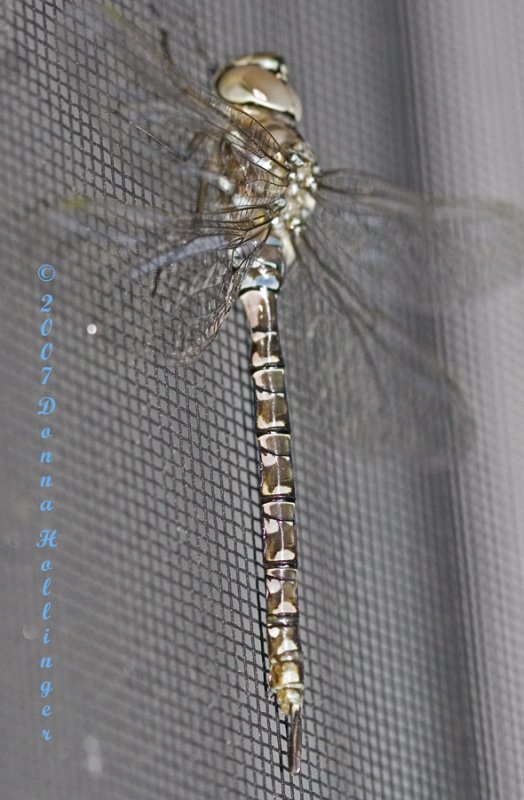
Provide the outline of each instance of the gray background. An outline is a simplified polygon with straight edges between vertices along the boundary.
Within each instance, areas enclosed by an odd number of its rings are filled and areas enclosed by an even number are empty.
[[[90,158],[88,129],[72,146],[69,87],[80,93],[72,67],[57,74],[53,4],[7,2],[2,24],[2,313],[1,572],[1,795],[6,800],[213,798],[354,798],[358,800],[519,800],[523,795],[523,454],[522,397],[524,388],[522,286],[516,283],[480,297],[440,323],[441,346],[459,376],[478,423],[474,448],[437,470],[391,456],[381,459],[354,451],[331,419],[323,438],[293,375],[308,358],[300,297],[287,296],[283,328],[290,374],[301,529],[301,596],[308,675],[303,772],[293,780],[282,768],[283,727],[265,693],[257,474],[244,320],[237,309],[204,359],[173,377],[125,347],[84,333],[99,311],[98,249],[58,251],[52,231],[38,232],[41,204],[81,187]],[[303,128],[325,166],[354,165],[414,188],[452,194],[475,194],[522,203],[523,151],[524,8],[516,0],[421,2],[172,2],[161,6],[176,60],[204,82],[208,68],[248,50],[271,49],[285,54],[305,107]],[[39,523],[38,419],[39,287],[34,267],[56,256],[56,418],[54,470],[60,539],[53,582],[54,743],[39,742],[39,558],[33,544]],[[103,94],[103,69],[92,65],[94,88]]]

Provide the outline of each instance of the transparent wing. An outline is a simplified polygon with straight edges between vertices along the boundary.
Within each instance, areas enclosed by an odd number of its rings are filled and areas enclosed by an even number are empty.
[[[64,59],[74,58],[81,107],[87,111],[89,138],[82,148],[86,155],[86,179],[80,190],[94,196],[69,197],[55,210],[63,229],[96,248],[95,262],[101,275],[106,311],[103,327],[127,348],[138,342],[164,354],[172,363],[179,364],[197,357],[209,345],[237,295],[243,274],[267,234],[268,221],[278,212],[286,184],[286,172],[276,141],[258,122],[204,90],[193,86],[173,61],[156,19],[148,32],[146,24],[140,28],[113,6],[94,3],[85,9],[69,3],[62,18],[59,39],[73,44],[71,57],[64,51]],[[96,86],[90,87],[86,79],[93,57],[98,71]],[[238,201],[238,180],[242,180],[242,206]],[[129,206],[119,201],[122,196],[131,200]]]
[[[442,314],[461,301],[522,275],[523,217],[518,211],[501,205],[472,201],[447,203],[405,191],[373,177],[348,170],[319,175],[318,204],[297,244],[302,276],[306,275],[312,289],[306,334],[319,386],[314,405],[315,413],[332,414],[334,424],[346,427],[353,441],[366,450],[415,455],[424,460],[439,461],[453,452],[464,450],[473,438],[474,424],[460,387],[436,354]],[[339,380],[341,372],[348,375],[347,383]]]
[[[319,177],[318,206],[308,225],[308,236],[312,245],[325,256],[332,269],[342,276],[364,297],[382,297],[390,303],[421,313],[438,311],[524,274],[524,213],[509,204],[471,200],[442,200],[402,189],[378,178],[349,169],[323,173]]]
[[[347,435],[352,446],[365,455],[375,454],[413,459],[420,463],[435,466],[447,463],[450,455],[465,452],[474,438],[474,420],[459,384],[440,359],[432,345],[434,336],[438,336],[438,327],[426,318],[398,321],[387,312],[353,298],[349,307],[334,278],[324,270],[326,263],[314,249],[301,243],[298,263],[288,276],[283,292],[291,299],[283,307],[287,318],[286,333],[290,348],[296,347],[302,355],[299,366],[289,359],[290,388],[304,398],[297,401],[302,414],[310,414],[326,431],[326,437]]]
[[[100,278],[97,308],[103,308],[102,319],[95,320],[101,333],[108,339],[124,348],[148,349],[174,366],[196,359],[212,342],[237,296],[245,272],[267,235],[267,224],[252,225],[251,213],[241,209],[223,215],[178,217],[151,207],[131,206],[103,197],[98,199],[72,198],[50,214],[70,238],[76,251],[82,251],[82,241],[88,250],[79,256],[96,263]],[[264,219],[262,208],[258,219]]]
[[[112,141],[127,142],[130,127],[150,145],[161,148],[168,160],[175,162],[181,173],[206,175],[211,184],[220,189],[222,204],[232,192],[224,177],[224,158],[229,159],[232,172],[236,167],[242,170],[246,195],[252,197],[258,206],[269,204],[284,195],[286,173],[280,148],[269,132],[254,119],[240,110],[229,105],[205,89],[192,85],[171,57],[160,29],[155,27],[155,21],[150,32],[136,25],[113,6],[95,4],[84,10],[73,5],[69,7],[63,21],[68,36],[74,35],[73,53],[76,63],[83,52],[88,63],[93,50],[106,79],[93,90],[89,110],[91,124],[97,123],[103,133],[105,125],[111,125]],[[221,149],[220,170],[215,169],[212,157]],[[82,85],[83,66],[81,62],[75,67]],[[130,152],[128,158],[131,171],[136,153]],[[227,152],[224,157],[223,148],[227,140]],[[79,47],[78,37],[83,40],[83,47]],[[125,80],[117,79],[117,75],[125,75]]]
[[[162,247],[149,249],[147,260],[137,265],[128,292],[121,295],[122,311],[125,307],[136,308],[135,297],[140,303],[143,330],[147,345],[156,349],[160,346],[170,365],[175,366],[189,362],[199,357],[214,339],[225,317],[236,300],[245,272],[254,258],[265,235],[260,233],[252,238],[242,240],[216,235],[197,236],[184,242],[164,242]],[[153,291],[150,280],[138,278],[138,270],[144,277],[153,270]]]

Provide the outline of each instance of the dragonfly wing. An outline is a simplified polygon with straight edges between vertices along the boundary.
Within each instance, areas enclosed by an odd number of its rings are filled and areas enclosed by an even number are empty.
[[[92,152],[92,139],[96,140],[97,157],[107,165],[106,171],[88,161],[86,190],[102,193],[102,199],[79,200],[80,207],[59,210],[72,233],[85,233],[84,240],[97,246],[96,257],[110,312],[106,315],[117,338],[141,333],[148,347],[163,350],[173,364],[195,359],[212,340],[238,292],[242,275],[267,233],[267,227],[286,189],[285,172],[278,144],[268,131],[254,119],[204,90],[192,85],[161,44],[161,30],[140,28],[113,6],[94,3],[87,9],[70,4],[62,16],[61,37],[65,42],[74,37],[73,53],[62,57],[74,59],[80,97],[87,102],[90,125],[88,154]],[[101,76],[91,93],[86,77],[93,51]],[[118,185],[133,202],[130,208],[114,198]],[[241,175],[243,204],[239,206],[237,185],[227,175]],[[157,207],[138,207],[136,198],[145,198]],[[135,167],[144,160],[146,170]],[[198,199],[200,212],[195,214]]]
[[[71,198],[53,212],[54,220],[79,254],[97,265],[103,319],[97,320],[100,331],[112,340],[126,348],[137,345],[165,359],[173,366],[189,362],[197,358],[214,339],[224,318],[237,297],[244,274],[267,235],[267,224],[253,225],[251,216],[242,209],[231,209],[220,214],[180,217],[153,208],[131,206],[103,196],[99,198]],[[262,208],[258,218],[265,219]]]
[[[507,265],[506,278],[520,274],[513,237],[519,232],[507,229],[508,219],[513,227],[516,218],[488,205],[475,205],[475,224],[468,206],[443,206],[351,172],[329,177],[332,195],[321,185],[319,204],[296,244],[300,264],[291,280],[309,280],[306,338],[310,341],[307,357],[315,360],[311,367],[320,377],[314,408],[322,419],[332,413],[334,428],[344,425],[354,443],[367,452],[413,455],[423,461],[438,463],[467,448],[474,436],[474,420],[459,385],[439,357],[437,350],[443,308],[457,300],[459,290],[463,299],[498,282],[500,275],[491,279],[487,261],[475,260],[475,226],[485,224],[499,231],[499,253],[513,260]],[[456,263],[461,271],[457,278],[452,269]],[[301,322],[296,319],[290,328],[299,329]],[[304,305],[299,316],[304,319]]]
[[[419,463],[438,466],[448,462],[450,455],[465,452],[473,440],[475,427],[472,414],[458,383],[430,347],[419,344],[420,328],[403,326],[387,314],[359,307],[355,302],[350,309],[341,306],[342,299],[335,284],[331,283],[332,295],[328,299],[321,257],[301,245],[298,266],[290,271],[285,288],[288,297],[300,298],[299,302],[289,301],[285,307],[288,335],[301,354],[299,366],[289,363],[290,383],[305,400],[296,402],[305,414],[312,414],[317,423],[326,426],[326,437],[347,435],[350,445],[367,456],[371,454],[415,459]],[[429,341],[433,332],[431,328],[427,332]]]
[[[218,126],[209,120],[195,119],[182,104],[172,105],[161,99],[121,107],[119,114],[126,125],[134,129],[145,142],[160,149],[166,157],[172,160],[174,171],[206,182],[209,188],[206,203],[208,207],[216,200],[215,206],[231,203],[238,187],[227,175],[242,176],[242,186],[247,202],[252,198],[258,205],[277,208],[278,201],[284,197],[287,185],[287,176],[282,166],[264,156],[260,148],[238,133],[240,123],[244,132],[256,121],[241,114],[234,125],[233,120]],[[227,153],[224,147],[225,136],[227,140]]]
[[[259,234],[241,241],[219,234],[205,235],[181,243],[177,241],[170,249],[168,243],[154,253],[149,252],[147,260],[138,265],[131,274],[130,291],[122,303],[130,303],[140,287],[141,308],[146,310],[144,331],[149,347],[160,348],[172,367],[196,360],[215,338],[224,319],[237,298],[244,275],[259,249],[266,234]],[[151,292],[151,280],[145,279],[152,274],[154,287]]]
[[[318,205],[307,232],[312,246],[328,256],[332,268],[365,297],[381,297],[390,304],[420,313],[439,311],[522,276],[524,272],[524,213],[509,204],[471,200],[442,200],[402,189],[378,178],[351,170],[322,173],[319,177]],[[344,243],[334,249],[333,241]]]
[[[155,26],[149,33],[142,24],[140,28],[114,6],[94,4],[87,10],[71,6],[64,15],[66,31],[84,39],[84,48],[79,48],[77,40],[73,51],[76,69],[82,71],[78,53],[86,52],[87,58],[94,47],[99,55],[100,68],[108,73],[107,98],[94,97],[90,107],[91,118],[114,118],[115,114],[165,150],[175,160],[182,171],[209,170],[209,148],[227,139],[233,152],[237,151],[244,167],[250,166],[252,173],[246,177],[252,184],[257,180],[258,202],[262,204],[264,192],[270,197],[281,196],[285,188],[283,179],[281,150],[277,142],[265,128],[249,115],[225,102],[204,88],[193,85],[161,46],[161,30]],[[119,83],[111,75],[126,73],[126,80]],[[112,64],[119,65],[119,70],[111,69]]]

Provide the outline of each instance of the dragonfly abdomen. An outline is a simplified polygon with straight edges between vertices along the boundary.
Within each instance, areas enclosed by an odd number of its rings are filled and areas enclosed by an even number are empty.
[[[256,416],[256,429],[260,460],[260,497],[263,523],[265,580],[267,609],[267,643],[270,672],[269,685],[282,712],[292,719],[299,715],[304,693],[303,653],[300,642],[297,591],[297,559],[295,509],[295,490],[291,449],[291,438],[284,369],[277,320],[277,298],[281,283],[284,263],[281,242],[274,238],[265,245],[245,278],[240,295],[250,324],[252,341],[251,368],[255,392]],[[292,757],[298,772],[300,741],[294,743]]]

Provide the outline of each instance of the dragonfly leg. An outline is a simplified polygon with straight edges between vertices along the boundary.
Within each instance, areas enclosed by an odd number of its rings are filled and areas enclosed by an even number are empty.
[[[160,28],[160,46],[165,59],[171,64],[174,65],[169,42],[169,35],[168,31],[164,28]]]
[[[204,177],[200,181],[196,209],[196,213],[200,214],[203,212],[207,198],[208,192],[208,182]]]
[[[161,268],[157,268],[154,273],[153,278],[151,284],[151,297],[155,297],[157,293],[160,277],[162,270]]]

